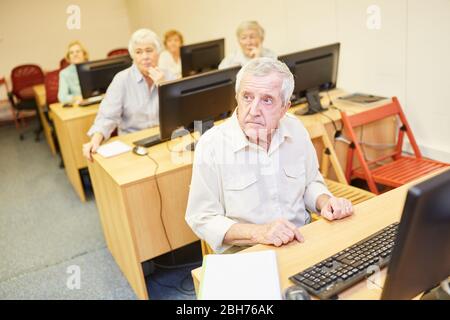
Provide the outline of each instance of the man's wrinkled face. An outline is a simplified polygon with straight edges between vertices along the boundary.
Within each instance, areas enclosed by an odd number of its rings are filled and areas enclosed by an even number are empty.
[[[237,97],[238,103],[237,113],[239,124],[245,134],[251,142],[258,143],[258,140],[266,140],[268,136],[272,135],[274,130],[278,127],[279,122],[289,108],[290,103],[283,105],[282,94],[282,78],[274,72],[266,76],[243,75]]]

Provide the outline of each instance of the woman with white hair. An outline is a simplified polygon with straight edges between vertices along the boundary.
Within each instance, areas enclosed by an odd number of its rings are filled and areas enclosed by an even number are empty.
[[[159,111],[158,86],[162,81],[175,79],[173,75],[168,71],[157,67],[160,52],[162,47],[157,35],[149,29],[139,29],[131,36],[128,49],[133,61],[132,66],[116,74],[109,87],[104,98],[101,103],[95,122],[87,133],[91,138],[90,142],[83,145],[83,155],[92,162],[92,153],[96,152],[102,141],[109,139],[112,132],[118,127],[118,135],[137,131],[159,125]]]
[[[239,65],[242,66],[252,59],[262,57],[277,58],[277,55],[272,51],[263,47],[264,36],[265,34],[264,30],[257,21],[246,21],[241,23],[237,29],[236,35],[239,42],[240,48],[230,56],[224,58],[218,67],[221,69]]]

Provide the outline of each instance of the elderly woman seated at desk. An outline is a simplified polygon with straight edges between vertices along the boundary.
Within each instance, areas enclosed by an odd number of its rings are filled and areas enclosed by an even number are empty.
[[[81,94],[81,90],[77,72],[76,68],[76,64],[82,63],[88,61],[89,56],[87,51],[82,44],[78,41],[72,41],[68,46],[68,50],[64,58],[71,64],[60,72],[59,79],[58,95],[58,99],[61,103],[65,103],[80,102],[82,99]]]
[[[272,51],[263,47],[264,36],[265,34],[264,29],[255,21],[245,21],[240,24],[236,33],[238,41],[239,41],[240,49],[236,50],[231,56],[225,57],[219,65],[219,69],[222,69],[238,65],[243,66],[252,59],[260,57],[264,57],[277,58],[277,55]]]
[[[129,51],[133,61],[133,65],[117,74],[108,88],[105,96],[101,103],[95,122],[87,133],[91,138],[90,142],[83,145],[83,155],[92,162],[92,153],[96,152],[102,141],[109,139],[112,132],[117,128],[119,135],[133,132],[159,125],[159,113],[158,86],[161,82],[175,78],[168,70],[157,68],[161,45],[157,35],[149,29],[139,29],[132,36],[129,42]]]
[[[181,33],[175,30],[170,30],[165,33],[164,38],[164,45],[166,50],[162,51],[160,55],[159,62],[159,67],[167,69],[178,78],[181,78],[182,74],[182,70],[180,53],[180,49],[183,44],[183,37]]]

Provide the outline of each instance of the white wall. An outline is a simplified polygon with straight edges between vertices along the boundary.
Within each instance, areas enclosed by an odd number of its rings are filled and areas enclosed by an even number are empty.
[[[226,52],[230,53],[237,48],[235,30],[240,21],[253,19],[258,20],[266,30],[265,45],[280,54],[292,52],[338,41],[342,44],[338,79],[338,86],[349,91],[358,91],[389,96],[398,96],[422,150],[425,156],[450,162],[450,107],[446,105],[450,98],[448,74],[450,74],[450,0],[319,0],[314,1],[300,0],[227,0],[126,0],[133,29],[147,26],[161,35],[168,29],[175,28],[182,32],[187,44],[222,37],[226,38]],[[368,28],[367,22],[374,14],[366,12],[370,5],[376,5],[380,11],[381,22],[379,30]]]
[[[114,48],[127,46],[130,33],[129,18],[125,0],[41,0],[37,1],[23,0],[0,0],[0,76],[9,76],[13,67],[24,63],[36,63],[46,70],[52,70],[59,67],[59,61],[64,55],[69,42],[76,39],[80,40],[88,49],[91,59],[105,58],[108,51]],[[66,21],[69,16],[65,11],[70,4],[77,4],[81,10],[81,30],[69,30],[66,26]]]
[[[426,2],[419,0],[408,0],[408,34],[406,39],[407,51],[405,59],[407,64],[406,81],[407,98],[406,102],[408,119],[415,133],[419,144],[423,153],[437,159],[441,159],[450,162],[450,82],[449,78],[450,72],[450,0],[435,0]]]

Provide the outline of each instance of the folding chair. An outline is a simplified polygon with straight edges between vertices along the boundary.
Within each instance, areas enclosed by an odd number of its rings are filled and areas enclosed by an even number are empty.
[[[449,166],[449,164],[423,158],[417,144],[412,132],[397,98],[393,97],[391,103],[369,110],[365,112],[349,116],[345,112],[341,112],[342,121],[351,143],[348,149],[347,159],[346,176],[347,182],[353,177],[361,178],[366,180],[371,191],[376,194],[380,194],[376,184],[377,183],[395,188],[444,167]],[[354,128],[378,121],[391,116],[398,116],[401,123],[396,144],[394,151],[372,160],[366,161],[362,148],[354,130]],[[410,156],[402,154],[402,147],[405,132],[414,152],[414,156]],[[361,166],[353,169],[353,160],[355,152]],[[380,165],[376,163],[388,160],[393,160],[388,163]]]
[[[353,205],[360,203],[376,196],[375,194],[348,184],[341,166],[339,162],[333,146],[322,123],[317,123],[307,127],[311,140],[320,139],[323,146],[322,157],[320,167],[320,171],[330,192],[336,197],[340,197],[345,198],[351,201]],[[338,181],[334,181],[327,178],[329,173],[330,164],[334,171]],[[314,221],[318,219],[317,214],[311,214]]]

